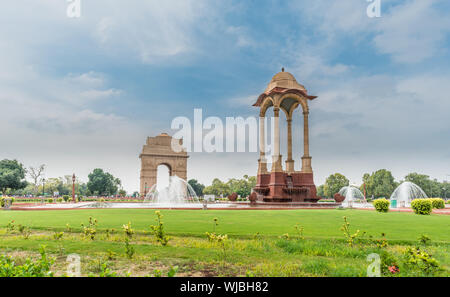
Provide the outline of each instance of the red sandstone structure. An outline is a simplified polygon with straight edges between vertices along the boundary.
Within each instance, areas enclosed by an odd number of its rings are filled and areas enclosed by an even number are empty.
[[[260,95],[256,103],[252,106],[260,107],[260,131],[260,157],[258,164],[257,184],[254,190],[258,195],[258,201],[265,202],[316,202],[320,199],[316,194],[316,189],[313,178],[313,171],[311,165],[311,157],[309,151],[309,125],[308,120],[309,112],[308,101],[318,97],[308,95],[304,86],[298,83],[293,75],[283,70],[274,76],[263,94]],[[302,157],[302,167],[301,171],[294,171],[294,160],[292,154],[292,119],[294,111],[300,105],[303,111],[304,127],[304,131],[303,135],[304,143],[304,153]],[[273,106],[274,118],[274,130],[272,165],[270,173],[267,168],[267,164],[265,144],[265,123],[266,111]],[[280,144],[279,115],[281,109],[285,113],[287,121],[287,152],[286,169],[284,170],[282,164],[282,157],[280,153]]]

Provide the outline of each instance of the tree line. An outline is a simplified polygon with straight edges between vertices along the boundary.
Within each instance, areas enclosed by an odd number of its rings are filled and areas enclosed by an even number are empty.
[[[446,181],[441,182],[436,179],[431,179],[428,175],[416,173],[411,173],[405,176],[403,180],[396,181],[390,171],[385,169],[380,169],[370,174],[368,173],[364,174],[362,178],[363,182],[359,187],[362,193],[366,193],[366,198],[379,198],[383,197],[388,198],[392,195],[393,191],[403,182],[408,181],[418,185],[425,192],[428,197],[434,197],[445,198],[450,197],[450,183]],[[339,192],[342,187],[349,186],[349,180],[342,174],[336,173],[331,175],[327,178],[325,183],[317,188],[317,193],[319,197],[332,198],[334,194]]]
[[[71,195],[73,185],[75,185],[75,195],[80,196],[113,196],[118,195],[125,196],[127,192],[122,189],[121,179],[115,177],[111,174],[99,168],[93,170],[88,176],[88,182],[84,183],[77,176],[74,183],[72,179],[72,175],[66,175],[62,177],[44,179],[45,166],[44,164],[37,167],[33,167],[25,168],[23,164],[15,160],[3,159],[0,163],[0,190],[3,195],[15,195],[26,196],[31,195],[35,196],[44,195],[48,195],[52,196],[56,193],[60,196]],[[25,180],[28,176],[32,182]]]
[[[242,198],[248,197],[251,193],[256,184],[256,176],[251,176],[246,175],[240,179],[232,178],[225,182],[217,178],[213,180],[211,185],[206,187],[205,185],[198,183],[196,179],[189,180],[189,183],[192,187],[198,196],[208,195],[221,196],[226,197],[234,193],[238,194]]]

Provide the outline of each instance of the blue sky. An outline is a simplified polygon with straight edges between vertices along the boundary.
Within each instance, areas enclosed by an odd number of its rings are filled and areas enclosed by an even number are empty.
[[[284,67],[318,99],[311,103],[311,151],[316,183],[321,185],[328,174],[342,172],[354,183],[359,183],[363,173],[385,168],[391,169],[398,180],[411,171],[426,173],[442,181],[450,171],[450,52],[450,2],[442,0],[382,0],[382,18],[367,18],[365,0],[328,1],[206,1],[202,0],[164,1],[82,0],[82,18],[72,19],[66,16],[67,2],[62,0],[25,0],[4,2],[0,11],[0,108],[2,114],[0,133],[2,158],[17,158],[28,166],[47,164],[47,177],[76,173],[85,181],[90,170],[99,166],[121,178],[127,191],[137,190],[139,181],[139,153],[146,138],[163,132],[174,133],[170,129],[171,120],[177,116],[192,117],[194,108],[202,108],[204,116],[257,116],[259,111],[251,106],[275,73]],[[208,184],[215,176],[223,179],[256,173],[257,154],[195,154],[189,160],[189,176]],[[298,169],[301,153],[301,138],[297,137],[294,149]],[[301,135],[301,115],[295,121],[294,135]]]

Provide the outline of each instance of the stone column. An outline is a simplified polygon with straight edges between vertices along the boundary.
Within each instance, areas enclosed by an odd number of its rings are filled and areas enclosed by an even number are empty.
[[[272,172],[281,172],[283,171],[281,163],[281,159],[282,159],[280,152],[280,140],[279,119],[279,108],[274,108],[274,141],[273,139],[274,146],[273,159],[272,168]]]
[[[294,162],[292,154],[292,119],[287,119],[287,126],[288,132],[287,130],[288,141],[287,145],[288,155],[286,162],[286,171],[289,173],[293,173],[294,171]]]
[[[303,111],[304,119],[304,154],[302,158],[302,172],[312,173],[311,162],[311,157],[309,154],[309,112],[308,111],[304,112]]]
[[[265,116],[260,116],[259,121],[259,140],[260,158],[258,161],[258,174],[266,174],[267,172],[267,162],[265,154],[266,153],[265,144]]]

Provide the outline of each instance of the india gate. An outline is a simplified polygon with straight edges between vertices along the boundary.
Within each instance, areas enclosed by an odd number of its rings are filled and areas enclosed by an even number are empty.
[[[141,196],[145,196],[157,182],[157,172],[158,166],[163,165],[167,166],[169,170],[169,175],[171,176],[175,175],[185,180],[187,179],[187,164],[188,154],[184,149],[179,152],[172,151],[172,137],[165,133],[163,133],[155,137],[148,137],[140,155],[141,162],[140,185],[140,192]],[[182,145],[182,140],[176,140],[181,147]]]
[[[257,183],[254,190],[258,195],[258,201],[267,202],[316,202],[320,199],[316,194],[316,189],[313,178],[313,171],[311,165],[311,158],[309,150],[309,111],[308,102],[318,97],[310,96],[304,86],[298,83],[293,75],[283,70],[274,76],[265,91],[258,97],[257,101],[253,106],[260,108],[259,119],[260,131],[259,129],[260,153],[260,157],[258,162]],[[292,128],[292,121],[294,112],[299,106],[302,108],[304,128],[303,131],[303,156],[301,157],[302,165],[301,171],[295,171],[292,150],[293,141]],[[273,146],[272,165],[269,172],[265,150],[265,118],[270,107],[273,109],[274,132]],[[282,158],[280,151],[280,132],[279,127],[280,115],[280,111],[284,112],[287,122],[287,158],[285,162],[285,169],[283,169]]]

